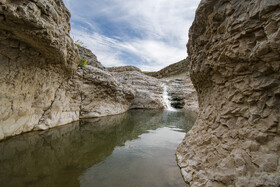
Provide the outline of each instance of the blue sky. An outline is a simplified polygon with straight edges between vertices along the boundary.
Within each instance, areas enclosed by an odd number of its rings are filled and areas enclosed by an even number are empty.
[[[107,0],[64,0],[65,4],[72,14],[71,21],[71,35],[73,39],[82,41],[87,48],[91,49],[98,59],[103,65],[108,67],[113,66],[134,65],[145,71],[156,71],[162,69],[168,65],[184,59],[187,55],[186,50],[186,45],[188,38],[188,30],[194,18],[195,12],[200,0]]]

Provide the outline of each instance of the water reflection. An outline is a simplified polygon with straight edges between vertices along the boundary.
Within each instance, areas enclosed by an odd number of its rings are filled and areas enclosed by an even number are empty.
[[[195,121],[188,113],[181,112],[133,110],[123,114],[114,116],[85,120],[61,127],[45,131],[25,134],[0,142],[0,186],[117,186],[113,184],[118,184],[124,186],[147,186],[153,181],[163,181],[163,185],[168,186],[172,186],[177,179],[182,182],[179,170],[176,165],[174,153],[177,146],[183,137],[185,132],[189,130]],[[167,166],[162,166],[164,162],[167,162]],[[168,156],[159,156],[168,153]],[[177,173],[175,178],[172,173]]]

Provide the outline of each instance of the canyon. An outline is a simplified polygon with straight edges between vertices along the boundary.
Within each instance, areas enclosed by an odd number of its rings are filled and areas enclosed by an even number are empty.
[[[47,129],[67,124],[82,119],[95,118],[123,113],[131,109],[162,109],[166,108],[163,98],[164,87],[166,86],[171,106],[197,113],[197,119],[194,126],[186,135],[176,152],[177,161],[185,181],[194,187],[201,186],[217,187],[230,186],[280,186],[280,181],[280,28],[280,0],[263,1],[259,0],[246,1],[230,0],[202,0],[196,12],[195,19],[189,32],[188,51],[188,58],[166,69],[153,73],[144,73],[136,67],[130,66],[105,68],[92,52],[84,47],[74,43],[70,36],[70,13],[62,1],[52,0],[41,0],[19,1],[0,0],[0,70],[0,136],[0,140],[26,132]]]
[[[1,84],[0,89],[1,100],[0,123],[0,140],[15,135],[34,130],[44,130],[73,122],[80,119],[119,114],[131,109],[152,109],[165,108],[162,96],[164,81],[145,75],[137,67],[127,67],[105,68],[91,51],[73,42],[70,36],[70,13],[61,1],[31,0],[33,1],[0,1],[0,30],[1,34],[0,43],[1,74],[0,79]],[[191,95],[196,91],[189,80],[188,86]],[[197,104],[188,107],[192,110],[197,110]],[[180,101],[189,98],[181,96]],[[195,103],[196,98],[192,99]]]

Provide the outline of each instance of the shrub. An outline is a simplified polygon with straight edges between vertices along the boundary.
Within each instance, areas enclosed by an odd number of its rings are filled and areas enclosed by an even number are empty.
[[[77,40],[74,42],[75,44],[78,48],[85,47],[84,43],[82,41],[78,40]]]
[[[89,62],[84,58],[83,57],[80,61],[79,65],[78,66],[82,68],[83,66],[88,65],[89,65]]]

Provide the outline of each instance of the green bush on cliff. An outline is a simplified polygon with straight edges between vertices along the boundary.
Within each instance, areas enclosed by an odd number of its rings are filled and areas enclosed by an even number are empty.
[[[84,43],[82,41],[78,40],[77,39],[74,43],[78,48],[85,47]]]
[[[88,65],[89,65],[89,62],[84,58],[83,57],[80,61],[79,65],[78,66],[82,68],[83,66]]]

